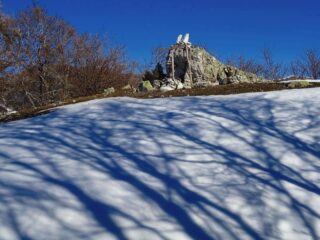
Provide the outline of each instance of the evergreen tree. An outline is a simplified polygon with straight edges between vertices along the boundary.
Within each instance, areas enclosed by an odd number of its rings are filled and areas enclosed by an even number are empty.
[[[155,68],[152,73],[153,73],[153,75],[154,79],[152,80],[162,80],[165,76],[163,68],[161,64],[159,63],[158,62]]]

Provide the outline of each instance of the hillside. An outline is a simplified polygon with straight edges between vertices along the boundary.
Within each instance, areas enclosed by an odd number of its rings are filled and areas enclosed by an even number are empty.
[[[0,240],[25,239],[142,239],[320,239],[320,217],[320,88],[303,89],[221,96],[208,96],[150,99],[114,98],[95,100],[57,108],[48,114],[0,125]]]

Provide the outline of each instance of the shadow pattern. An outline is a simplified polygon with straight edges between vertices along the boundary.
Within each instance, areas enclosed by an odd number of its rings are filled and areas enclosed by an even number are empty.
[[[0,239],[195,239],[319,239],[320,212],[318,207],[320,203],[320,134],[320,104],[312,104],[296,99],[284,101],[274,93],[274,99],[261,94],[225,97],[191,97],[167,99],[135,100],[128,98],[96,101],[92,104],[84,103],[59,109],[49,114],[0,126]]]

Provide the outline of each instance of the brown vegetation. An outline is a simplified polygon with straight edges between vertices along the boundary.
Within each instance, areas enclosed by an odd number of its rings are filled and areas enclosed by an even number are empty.
[[[15,17],[0,16],[0,103],[7,105],[17,109],[42,106],[72,98],[100,93],[107,87],[120,87],[136,80],[132,70],[134,65],[126,60],[123,47],[107,46],[99,35],[78,34],[75,29],[59,18],[50,16],[41,7],[35,7],[22,12]]]

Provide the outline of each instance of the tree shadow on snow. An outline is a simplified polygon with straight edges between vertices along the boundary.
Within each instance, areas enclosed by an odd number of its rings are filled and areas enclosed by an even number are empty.
[[[302,113],[291,117],[287,123],[275,113],[291,109],[297,111],[293,105],[285,102],[281,103],[258,96],[246,99],[220,98],[191,97],[175,99],[176,105],[167,108],[160,104],[161,100],[111,100],[98,102],[94,108],[75,110],[67,115],[68,107],[43,116],[1,126],[0,131],[1,146],[0,155],[0,220],[7,219],[3,225],[18,239],[44,239],[49,229],[37,229],[32,232],[25,218],[39,216],[49,219],[59,231],[53,238],[93,239],[106,232],[117,239],[132,239],[131,231],[142,231],[148,233],[146,239],[173,239],[160,227],[166,223],[174,227],[167,231],[178,232],[192,239],[281,239],[281,225],[286,213],[294,218],[300,226],[299,232],[307,238],[318,239],[316,224],[320,216],[314,206],[303,200],[297,192],[307,194],[319,200],[320,191],[319,182],[308,176],[316,176],[319,172],[320,145],[316,135],[312,141],[302,140],[298,133],[319,131],[319,107],[310,108],[305,103]],[[57,208],[88,215],[90,225],[77,226],[77,219],[69,220],[57,212]],[[133,199],[109,199],[105,195],[118,196],[110,182],[119,184]],[[154,210],[152,222],[141,208],[146,205]],[[104,181],[95,186],[98,180],[87,172],[95,173]],[[295,165],[289,164],[291,158],[302,163]],[[314,119],[298,126],[304,119]],[[238,198],[242,206],[236,206],[237,202],[234,198]],[[285,212],[278,212],[278,204]],[[145,204],[140,206],[137,199]]]

